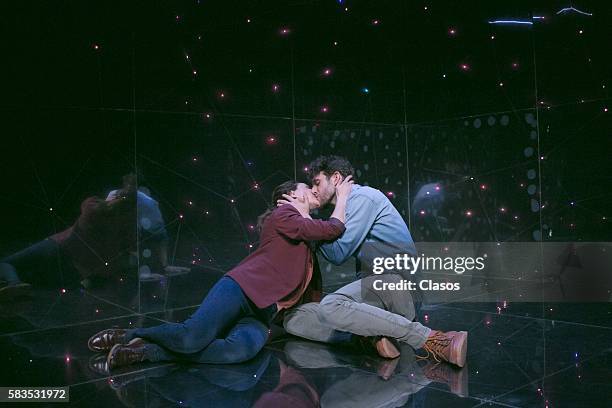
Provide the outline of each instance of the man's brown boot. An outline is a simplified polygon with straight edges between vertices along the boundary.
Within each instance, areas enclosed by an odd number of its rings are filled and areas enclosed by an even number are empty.
[[[375,352],[378,356],[389,359],[393,359],[400,356],[400,352],[393,342],[389,339],[385,337],[379,337],[377,336],[373,337],[357,336],[357,342],[359,347],[366,352]]]
[[[451,363],[461,367],[465,366],[467,351],[467,341],[468,333],[465,331],[458,332],[454,331],[445,332],[432,330],[423,347],[423,348],[427,353],[427,357],[431,356],[435,360],[439,362],[443,361]]]

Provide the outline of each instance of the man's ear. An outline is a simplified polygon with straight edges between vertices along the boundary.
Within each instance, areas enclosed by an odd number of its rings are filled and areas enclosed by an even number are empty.
[[[333,182],[334,186],[337,186],[342,182],[343,178],[341,174],[337,171],[333,173]]]

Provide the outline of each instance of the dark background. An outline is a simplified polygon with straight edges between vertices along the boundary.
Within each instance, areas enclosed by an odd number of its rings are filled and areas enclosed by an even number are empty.
[[[0,254],[7,254],[73,224],[85,196],[102,195],[117,187],[123,174],[136,170],[140,183],[159,201],[169,229],[175,264],[199,264],[227,270],[257,245],[256,218],[269,204],[271,188],[289,178],[304,176],[304,167],[319,154],[345,154],[357,168],[357,181],[384,190],[403,214],[416,240],[517,241],[606,241],[610,239],[610,129],[609,94],[611,63],[609,56],[610,8],[605,2],[579,2],[572,6],[593,14],[556,13],[568,3],[558,1],[534,2],[282,1],[190,1],[95,1],[23,2],[2,6],[2,93],[1,228]],[[534,21],[533,25],[494,25],[487,22],[499,19]],[[418,190],[440,186],[434,197],[415,202]]]

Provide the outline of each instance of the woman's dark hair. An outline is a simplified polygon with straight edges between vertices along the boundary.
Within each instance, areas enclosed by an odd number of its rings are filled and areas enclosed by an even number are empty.
[[[260,232],[266,219],[272,212],[276,208],[277,204],[277,200],[283,199],[283,194],[288,194],[292,191],[295,191],[297,188],[299,183],[293,180],[289,180],[281,184],[274,188],[272,195],[271,206],[263,213],[258,217],[257,223],[257,227]]]

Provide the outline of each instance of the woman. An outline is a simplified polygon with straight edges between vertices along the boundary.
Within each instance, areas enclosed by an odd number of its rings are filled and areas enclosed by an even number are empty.
[[[103,330],[90,338],[88,345],[92,351],[109,351],[107,359],[109,369],[143,361],[188,361],[204,363],[237,363],[251,359],[261,350],[267,341],[270,323],[277,312],[297,304],[306,292],[313,276],[314,267],[313,254],[308,241],[337,239],[344,231],[346,202],[353,183],[348,177],[337,189],[338,202],[329,220],[313,220],[309,215],[309,211],[319,206],[318,200],[306,184],[290,181],[282,184],[273,191],[272,204],[284,199],[285,204],[269,210],[260,216],[261,235],[259,248],[217,282],[209,292],[196,312],[183,323],[168,323],[148,328]]]
[[[124,177],[124,185],[115,195],[105,200],[95,196],[86,198],[82,203],[80,216],[72,226],[6,258],[0,260],[0,280],[5,283],[0,288],[0,301],[6,301],[29,293],[32,285],[51,288],[77,288],[83,280],[96,276],[108,277],[120,271],[128,254],[136,249],[136,235],[135,222],[137,210],[137,196],[135,180],[129,175]]]

